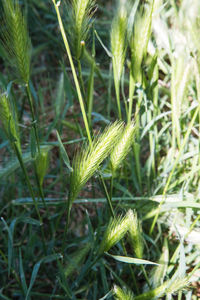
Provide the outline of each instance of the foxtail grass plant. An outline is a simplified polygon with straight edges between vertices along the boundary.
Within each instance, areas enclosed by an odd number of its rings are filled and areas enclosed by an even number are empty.
[[[69,201],[71,204],[75,200],[78,194],[88,180],[91,178],[95,171],[97,171],[100,165],[110,153],[114,147],[121,135],[123,127],[123,122],[116,122],[111,125],[107,127],[101,135],[96,137],[93,141],[92,145],[88,146],[79,153],[76,156],[73,163],[73,171],[71,174],[70,184]]]
[[[91,144],[82,149],[82,151],[75,156],[72,166],[73,170],[70,177],[70,187],[68,199],[67,212],[67,217],[65,231],[65,237],[66,235],[68,225],[71,207],[76,198],[83,187],[86,183],[94,174],[98,169],[100,165],[106,158],[110,153],[121,135],[123,127],[123,122],[116,122],[106,128],[102,134],[98,136],[93,140]]]

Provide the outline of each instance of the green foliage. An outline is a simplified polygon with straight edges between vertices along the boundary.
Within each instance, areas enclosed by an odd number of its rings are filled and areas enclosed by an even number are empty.
[[[199,232],[200,220],[199,210],[200,158],[200,66],[199,20],[200,6],[199,0],[163,1],[118,0],[116,8],[111,1],[99,1],[97,10],[95,1],[71,0],[66,7],[64,1],[1,0],[0,55],[1,61],[0,90],[7,92],[0,95],[0,160],[2,164],[0,168],[0,276],[1,280],[0,299],[116,299],[120,300],[171,299],[181,299],[194,300],[198,298],[200,236]],[[63,49],[61,37],[65,45],[67,60]],[[33,44],[32,52],[30,38]]]

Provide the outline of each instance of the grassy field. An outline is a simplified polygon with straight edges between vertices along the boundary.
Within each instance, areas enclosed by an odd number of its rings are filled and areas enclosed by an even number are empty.
[[[117,0],[113,1],[77,0],[64,1],[48,0],[0,0],[0,162],[0,299],[11,300],[51,299],[94,300],[114,299],[119,300],[177,299],[194,300],[200,299],[200,81],[200,0]]]

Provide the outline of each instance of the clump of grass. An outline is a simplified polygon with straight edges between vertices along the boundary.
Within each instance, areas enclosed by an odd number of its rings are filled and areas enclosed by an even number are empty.
[[[110,157],[112,172],[114,176],[117,169],[118,169],[120,165],[123,161],[127,155],[130,150],[131,146],[133,143],[133,137],[135,128],[134,126],[134,122],[132,122],[126,126],[121,137],[119,141],[111,153],[111,155]]]
[[[120,99],[120,83],[125,60],[126,50],[126,35],[127,17],[127,13],[126,8],[123,2],[121,1],[120,0],[116,15],[113,20],[111,28],[111,49],[112,55],[113,71],[115,88],[117,103],[118,111],[118,115],[121,120],[122,117]]]
[[[7,55],[7,61],[13,68],[16,72],[18,79],[27,84],[29,82],[30,74],[31,49],[31,44],[28,32],[26,20],[21,10],[20,5],[18,1],[7,0],[3,0],[3,7],[4,11],[3,18],[5,27],[2,32],[2,36],[3,44],[5,48],[5,52]]]
[[[70,204],[74,201],[78,194],[85,184],[93,175],[103,161],[110,153],[121,135],[123,126],[123,122],[115,122],[115,123],[106,128],[103,133],[93,140],[92,144],[83,149],[80,153],[77,154],[73,162],[73,172],[71,173],[69,198]]]

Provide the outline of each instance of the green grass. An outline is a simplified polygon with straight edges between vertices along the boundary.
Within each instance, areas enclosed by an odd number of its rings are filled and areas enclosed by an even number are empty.
[[[200,192],[200,159],[199,155],[200,145],[200,24],[199,20],[200,4],[198,0],[165,1],[161,0],[137,1],[110,1],[74,0],[70,1],[2,0],[0,4],[0,68],[0,162],[0,299],[65,299],[82,300],[110,299],[127,300],[162,299],[199,300],[200,262]]]

